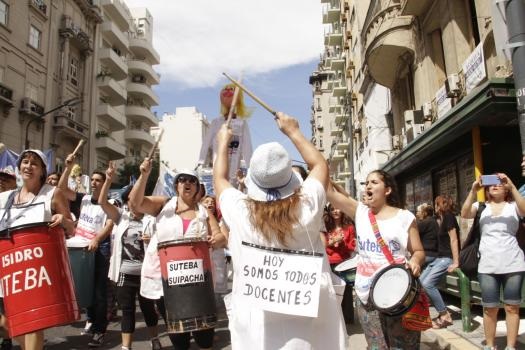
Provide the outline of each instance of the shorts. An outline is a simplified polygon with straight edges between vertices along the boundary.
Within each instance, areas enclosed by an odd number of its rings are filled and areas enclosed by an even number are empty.
[[[481,288],[482,302],[483,307],[497,307],[501,306],[501,302],[500,298],[501,294],[501,289],[503,286],[503,303],[509,305],[521,305],[521,292],[524,274],[524,272],[513,272],[515,273],[497,274],[478,273],[478,279]]]

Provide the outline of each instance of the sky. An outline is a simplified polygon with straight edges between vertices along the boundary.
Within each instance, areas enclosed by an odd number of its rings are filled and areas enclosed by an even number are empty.
[[[221,73],[226,72],[233,77],[238,77],[242,72],[243,84],[277,111],[282,111],[297,118],[306,137],[312,137],[309,123],[312,100],[311,87],[308,83],[309,75],[315,70],[323,49],[323,39],[322,8],[320,0],[152,0],[124,0],[129,7],[147,7],[153,18],[153,44],[160,56],[161,63],[153,68],[161,75],[161,83],[153,88],[160,98],[160,105],[154,108],[159,116],[166,112],[173,113],[177,107],[195,106],[211,120],[219,115],[219,90],[227,81]],[[277,141],[283,144],[295,161],[301,159],[294,147],[278,129],[271,115],[250,98],[245,96],[246,105],[254,108],[249,124],[254,148],[264,142]]]

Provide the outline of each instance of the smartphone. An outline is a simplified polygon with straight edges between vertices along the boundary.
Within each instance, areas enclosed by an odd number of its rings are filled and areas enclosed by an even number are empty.
[[[481,182],[482,186],[500,185],[501,183],[501,182],[500,178],[496,175],[481,175]]]

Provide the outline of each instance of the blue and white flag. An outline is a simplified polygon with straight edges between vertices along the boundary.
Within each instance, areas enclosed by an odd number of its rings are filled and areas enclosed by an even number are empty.
[[[163,196],[172,197],[176,195],[174,187],[174,181],[175,173],[168,168],[167,166],[160,162],[159,169],[159,175],[154,189],[152,195],[157,196]]]

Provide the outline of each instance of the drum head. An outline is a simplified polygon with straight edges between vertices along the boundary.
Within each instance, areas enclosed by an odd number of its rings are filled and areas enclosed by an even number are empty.
[[[384,309],[395,307],[406,298],[406,295],[410,288],[411,280],[410,272],[405,269],[404,266],[396,265],[391,265],[380,272],[375,278],[370,291],[372,300],[374,304],[377,308]]]
[[[348,259],[335,266],[334,270],[338,272],[340,272],[352,269],[357,267],[358,260],[358,256],[356,254],[356,256],[350,259]]]

